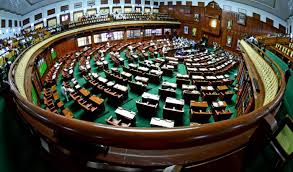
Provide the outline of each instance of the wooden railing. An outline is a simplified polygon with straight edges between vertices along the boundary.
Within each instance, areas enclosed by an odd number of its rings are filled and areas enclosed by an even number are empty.
[[[42,109],[26,99],[26,93],[25,82],[16,82],[17,77],[22,74],[24,79],[28,71],[24,69],[23,74],[17,73],[17,67],[27,67],[30,65],[22,63],[24,54],[33,49],[36,50],[30,54],[34,57],[41,52],[41,48],[51,46],[49,45],[60,39],[57,34],[55,38],[45,44],[41,42],[42,46],[36,49],[36,45],[20,55],[12,65],[9,74],[9,81],[14,99],[18,110],[23,119],[28,122],[30,128],[34,130],[37,136],[42,138],[48,143],[50,149],[50,153],[54,153],[58,150],[67,155],[77,151],[82,154],[83,150],[91,149],[91,151],[84,151],[83,155],[94,154],[91,158],[92,161],[100,161],[118,164],[126,166],[155,167],[165,166],[175,164],[191,165],[200,163],[206,164],[238,154],[248,142],[262,118],[269,114],[275,114],[281,103],[281,99],[283,95],[285,86],[283,73],[280,71],[276,71],[280,74],[278,78],[278,89],[275,95],[269,102],[249,113],[230,120],[226,120],[214,123],[197,126],[183,127],[178,127],[171,129],[149,128],[123,128],[66,118],[64,117]],[[94,150],[98,147],[93,148],[87,145],[95,145],[97,144],[105,145],[110,147],[109,151],[102,154]],[[73,145],[78,143],[85,146],[73,147]],[[69,141],[70,145],[64,142],[64,138]],[[275,70],[280,70],[277,65]],[[24,60],[28,62],[32,60]]]
[[[275,73],[275,70],[273,70],[273,66],[271,66],[273,63],[270,64],[271,61],[268,61],[268,59],[262,57],[260,53],[264,54],[264,53],[259,51],[259,54],[258,51],[259,49],[253,45],[252,46],[243,40],[242,39],[241,44],[242,46],[247,53],[256,69],[264,86],[264,101],[263,105],[265,105],[272,101],[275,97],[279,88],[278,78],[277,77],[278,73]]]

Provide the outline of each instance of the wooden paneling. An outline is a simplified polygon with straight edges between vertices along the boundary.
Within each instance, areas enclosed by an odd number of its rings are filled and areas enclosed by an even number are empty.
[[[48,16],[54,14],[55,14],[55,8],[48,10],[47,13]]]
[[[30,19],[28,18],[24,20],[23,21],[23,25],[25,25],[29,23],[30,23]]]
[[[256,13],[253,13],[253,17],[257,20],[260,20],[260,15]]]
[[[34,17],[35,20],[38,20],[42,18],[42,13],[38,13],[40,14],[36,14]]]
[[[280,24],[279,25],[279,30],[284,33],[286,32],[286,27]]]
[[[61,12],[69,10],[69,5],[65,5],[63,6],[60,7]]]
[[[273,26],[274,21],[272,19],[268,18],[266,18],[266,23],[272,26]]]
[[[220,22],[221,20],[220,29],[220,35],[218,36],[212,35],[207,33],[202,30],[208,22],[209,17],[205,17],[207,12],[204,6],[204,2],[199,2],[199,6],[191,6],[191,14],[186,14],[181,10],[188,6],[176,5],[164,5],[160,6],[160,12],[167,13],[182,23],[177,31],[178,35],[186,37],[190,39],[199,40],[203,37],[204,33],[208,37],[209,43],[216,42],[220,44],[227,49],[232,51],[236,51],[237,45],[237,40],[249,35],[266,34],[276,32],[285,33],[285,27],[280,27],[280,29],[273,27],[273,21],[269,21],[269,23],[264,22],[260,21],[260,15],[256,13],[251,17],[246,15],[246,24],[244,25],[237,24],[237,13],[229,11],[222,11]],[[227,48],[226,44],[227,40],[227,36],[232,36],[232,46]],[[188,26],[189,30],[189,34],[184,34],[184,26]],[[200,15],[198,23],[194,19],[194,14],[198,14]],[[229,19],[232,23],[231,29],[227,28],[228,23]],[[196,34],[194,37],[192,34],[192,29],[196,27]]]
[[[101,4],[108,4],[108,0],[101,0]]]
[[[192,6],[192,1],[187,1],[186,4],[186,6]]]
[[[58,55],[58,57],[64,57],[67,53],[75,51],[79,48],[77,46],[76,39],[74,38],[70,38],[68,39],[60,41],[63,43],[59,43],[57,42],[55,47],[54,45],[54,48]]]
[[[113,3],[116,4],[120,4],[120,0],[113,0]]]
[[[198,7],[205,7],[205,3],[203,2],[198,2]]]

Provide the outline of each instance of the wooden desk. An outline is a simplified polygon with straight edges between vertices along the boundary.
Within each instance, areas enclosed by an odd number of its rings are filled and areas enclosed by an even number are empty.
[[[232,114],[232,112],[230,110],[226,111],[225,110],[219,111],[216,110],[214,116],[214,120],[217,121],[225,120],[230,118]]]
[[[53,93],[56,92],[56,85],[53,85],[51,88],[51,89]]]
[[[198,111],[203,110],[201,111],[206,111],[206,110],[208,107],[208,102],[205,101],[201,102],[194,101],[190,101],[190,109],[195,110],[193,111]]]
[[[104,109],[104,99],[101,98],[94,95],[90,97],[89,100],[90,100],[94,103],[99,107],[103,107]]]
[[[143,82],[143,83],[147,84],[149,80],[149,78],[138,76],[136,76],[135,79],[137,81]]]
[[[132,111],[127,110],[121,107],[118,107],[115,111],[115,113],[118,119],[121,119],[123,122],[128,123],[132,123],[130,124],[135,125],[135,121],[136,113]]]
[[[136,103],[137,111],[141,114],[147,117],[149,117],[156,116],[156,112],[158,105],[158,103],[152,103],[148,101],[144,101],[143,100],[139,101],[136,101]]]
[[[73,114],[68,108],[64,108],[66,109],[62,110],[63,115],[68,118],[73,118]]]
[[[133,79],[132,78],[132,74],[124,71],[121,73],[121,76],[129,80]]]
[[[79,91],[84,97],[88,97],[90,94],[90,93],[87,89],[83,88],[82,87]]]
[[[166,120],[167,119],[175,120],[175,124],[177,125],[181,125],[183,121],[184,108],[184,100],[182,99],[178,99],[170,97],[167,97],[166,100],[166,102],[163,109],[163,116]]]
[[[161,86],[163,89],[166,88],[171,88],[176,90],[177,86],[177,84],[176,83],[164,82],[163,82]]]
[[[173,128],[174,126],[174,121],[172,120],[162,119],[154,117],[152,117],[150,122],[151,126],[158,127]]]
[[[209,122],[210,117],[212,116],[212,112],[210,111],[207,112],[203,111],[195,111],[191,109],[190,110],[190,121],[197,122],[205,122],[203,123]]]
[[[182,86],[182,90],[188,90],[193,91],[191,90],[196,90],[196,86],[194,85],[189,85],[183,84]]]
[[[164,88],[166,89],[162,88],[159,88],[159,93],[162,98],[169,97],[176,97],[176,90],[172,88]]]
[[[214,110],[216,110],[220,111],[225,110],[226,106],[227,108],[227,103],[224,101],[219,101],[217,102],[212,102],[212,106]]]
[[[56,91],[53,95],[54,100],[58,100],[59,98],[59,96],[57,92]]]
[[[111,125],[116,126],[120,126],[121,120],[116,120],[118,119],[113,118],[113,116],[110,116],[107,120],[106,118],[106,122]]]
[[[130,87],[131,90],[135,92],[141,93],[146,91],[147,89],[147,85],[141,82],[135,81],[137,82],[133,82],[133,81],[129,83]]]
[[[210,102],[215,101],[218,99],[220,94],[216,92],[203,92],[202,95],[203,100]]]
[[[59,108],[62,108],[64,105],[65,104],[61,101],[60,100],[57,104],[58,109]]]
[[[75,100],[79,99],[81,97],[75,92],[69,94],[72,99]]]
[[[211,86],[201,86],[201,91],[206,92],[210,92],[214,91],[214,88]]]
[[[223,91],[227,91],[229,88],[225,85],[220,85],[222,86],[217,86],[217,90],[221,92]]]
[[[183,97],[185,100],[185,101],[189,102],[191,100],[198,100],[198,99],[200,96],[201,95],[199,91],[195,90],[183,90]]]
[[[78,102],[79,105],[87,111],[89,112],[93,109],[90,108],[92,108],[92,104],[87,102],[87,101],[83,99],[79,99]]]
[[[228,92],[223,92],[225,93],[221,92],[220,95],[220,99],[227,102],[231,102],[232,100],[233,95],[234,97],[234,92],[230,91],[226,91]]]

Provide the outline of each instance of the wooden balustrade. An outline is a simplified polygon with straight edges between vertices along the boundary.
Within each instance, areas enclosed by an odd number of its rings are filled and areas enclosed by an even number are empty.
[[[176,164],[181,164],[187,166],[202,163],[206,165],[210,163],[236,155],[241,158],[239,154],[247,144],[250,138],[260,123],[261,119],[269,114],[275,114],[280,106],[285,87],[284,78],[283,74],[278,67],[271,68],[273,72],[277,72],[281,75],[276,78],[278,89],[273,93],[273,97],[266,101],[265,105],[257,107],[254,111],[230,120],[226,120],[214,123],[197,126],[183,127],[176,127],[171,129],[149,128],[123,128],[66,118],[44,110],[30,102],[28,98],[30,86],[24,79],[30,71],[26,68],[31,61],[39,54],[44,47],[47,47],[62,37],[68,37],[76,32],[80,32],[81,28],[75,30],[71,30],[69,35],[62,33],[50,38],[28,49],[19,56],[12,65],[9,74],[9,82],[11,86],[11,90],[18,110],[23,119],[38,133],[37,136],[45,138],[52,149],[52,153],[57,150],[62,150],[63,154],[67,154],[72,152],[91,149],[90,145],[102,144],[111,148],[107,153],[103,154],[92,151],[97,161],[101,160],[105,162],[119,164],[125,166],[154,167],[158,167]],[[72,144],[80,144],[85,146],[76,148],[69,144],[62,142],[66,138]],[[248,70],[260,71],[257,68],[245,61],[246,65],[251,65]],[[27,54],[33,55],[27,58]],[[267,65],[273,65],[265,61]],[[259,79],[259,76],[252,76]],[[262,83],[267,85],[267,82]],[[259,102],[259,99],[254,100]]]

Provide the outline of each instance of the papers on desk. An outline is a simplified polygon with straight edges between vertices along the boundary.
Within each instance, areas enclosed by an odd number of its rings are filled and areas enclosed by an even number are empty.
[[[140,70],[144,72],[148,72],[149,70],[149,68],[143,67],[138,67],[138,70]]]
[[[100,76],[96,73],[91,73],[91,74],[94,78],[98,78]]]
[[[128,77],[128,78],[132,76],[132,74],[124,71],[120,73],[122,74],[121,75]]]
[[[169,120],[165,119],[165,120],[159,118],[153,117],[152,116],[150,124],[156,126],[160,127],[173,128],[174,126],[174,122],[173,120]]]
[[[149,60],[145,60],[143,61],[147,64],[153,64],[153,61]]]
[[[195,68],[187,68],[188,71],[197,71],[199,69]]]
[[[225,107],[226,105],[227,104],[223,101],[219,101],[217,102],[212,102],[213,107]]]
[[[78,83],[76,86],[75,84],[75,89],[77,89],[81,88],[81,87]]]
[[[176,76],[176,77],[181,78],[187,78],[188,80],[189,76],[190,75],[185,75],[178,73]]]
[[[142,98],[146,99],[150,99],[154,100],[159,101],[160,97],[159,95],[152,94],[145,92],[142,94]]]
[[[128,87],[118,84],[115,84],[114,87],[115,88],[123,92],[127,92],[128,91]]]
[[[220,75],[215,77],[218,79],[224,79],[224,76],[222,75]]]
[[[162,69],[166,68],[165,69],[167,68],[168,69],[174,69],[174,66],[170,65],[164,65],[160,68]]]
[[[162,75],[163,71],[157,70],[151,70],[150,72],[151,74]]]
[[[109,81],[109,83],[108,81],[106,85],[109,87],[111,87],[115,85],[115,83],[111,81]]]
[[[208,69],[206,68],[199,68],[200,71],[208,71]]]
[[[171,88],[169,87],[176,89],[177,88],[177,84],[176,83],[164,82],[162,84],[162,88],[165,87]]]
[[[132,63],[131,62],[128,66],[133,68],[137,68],[137,65]]]
[[[179,105],[184,105],[184,100],[182,99],[178,99],[170,97],[167,97],[166,100],[166,104],[169,103]]]
[[[192,75],[192,79],[197,80],[204,80],[205,79],[204,76],[194,75]]]
[[[215,80],[218,79],[214,76],[206,76],[206,79],[211,80]]]
[[[137,59],[138,57],[138,55],[134,54],[132,54],[133,57]]]
[[[149,78],[138,76],[136,76],[135,79],[136,81],[140,81],[146,83],[148,82]]]
[[[196,88],[196,86],[194,85],[189,85],[183,84],[182,86],[182,90],[195,90]]]
[[[214,90],[213,86],[201,86],[201,90],[206,90],[213,91]]]
[[[98,77],[98,80],[103,83],[105,83],[109,80],[107,79],[102,77]]]
[[[115,111],[116,114],[126,118],[129,119],[134,119],[136,114],[134,113],[136,112],[126,110],[126,109],[121,108],[123,107],[118,107]]]

